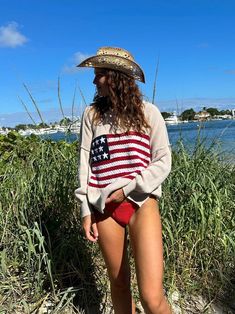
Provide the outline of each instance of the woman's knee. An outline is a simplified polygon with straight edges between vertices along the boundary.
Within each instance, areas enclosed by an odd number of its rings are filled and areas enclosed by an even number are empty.
[[[111,285],[111,288],[117,290],[125,290],[130,288],[130,272],[128,271],[123,271],[125,272],[120,272],[115,276],[109,276],[110,281]]]
[[[141,294],[141,302],[143,307],[147,313],[155,313],[160,310],[164,302],[165,303],[166,301],[163,292],[147,291],[144,293],[143,291]]]

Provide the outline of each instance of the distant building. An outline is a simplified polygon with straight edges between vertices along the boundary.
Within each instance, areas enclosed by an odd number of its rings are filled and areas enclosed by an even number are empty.
[[[211,116],[210,113],[204,110],[205,111],[201,111],[196,114],[195,115],[194,119],[201,121],[204,121],[210,119]]]

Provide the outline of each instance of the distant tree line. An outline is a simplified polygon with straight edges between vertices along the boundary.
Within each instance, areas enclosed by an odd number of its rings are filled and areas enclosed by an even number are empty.
[[[14,127],[15,128],[9,127],[7,128],[9,129],[15,129],[16,131],[29,129],[37,129],[53,127],[57,124],[64,126],[68,126],[73,122],[70,118],[66,117],[64,118],[58,122],[51,123],[49,124],[45,123],[33,124],[19,124]],[[203,107],[202,111],[206,111],[213,117],[219,115],[232,115],[232,111],[227,109],[228,110],[221,110],[221,111],[216,108],[209,108]],[[194,120],[195,116],[197,113],[191,108],[192,109],[187,109],[180,114],[180,118],[183,120]],[[166,112],[161,112],[162,115],[164,119],[165,119],[172,115],[172,113]],[[7,127],[2,127],[3,131]]]
[[[16,131],[29,129],[36,129],[47,128],[52,127],[52,128],[57,124],[65,126],[67,126],[72,123],[72,120],[70,118],[66,117],[64,118],[58,122],[51,123],[49,124],[45,123],[33,124],[19,124],[14,127],[14,128]]]
[[[203,107],[203,111],[207,111],[211,116],[212,117],[224,115],[232,115],[232,114],[231,110],[222,110],[220,111],[216,108],[209,108]],[[183,120],[194,120],[195,116],[197,113],[192,108],[184,111],[180,114],[180,118]],[[168,112],[161,112],[162,115],[164,119],[168,118],[172,114]]]

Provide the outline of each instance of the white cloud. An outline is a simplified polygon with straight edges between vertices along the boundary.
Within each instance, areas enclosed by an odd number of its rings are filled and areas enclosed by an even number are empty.
[[[77,65],[87,58],[91,56],[90,55],[79,52],[76,52],[72,57],[68,63],[68,64],[63,67],[62,71],[63,73],[72,74],[78,71]]]
[[[24,35],[20,33],[18,29],[20,27],[19,26],[16,22],[12,22],[8,24],[8,25],[0,27],[0,47],[6,47],[15,48],[15,47],[24,45],[28,40]]]

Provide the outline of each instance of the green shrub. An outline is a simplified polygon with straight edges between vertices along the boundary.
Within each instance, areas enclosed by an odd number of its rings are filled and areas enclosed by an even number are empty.
[[[0,288],[0,310],[10,313],[25,313],[40,308],[45,300],[50,300],[55,313],[62,310],[68,303],[76,313],[72,303],[85,310],[89,306],[101,303],[108,286],[104,264],[97,246],[89,243],[85,240],[80,226],[79,207],[74,196],[74,191],[77,186],[78,143],[44,141],[37,137],[23,138],[16,133],[0,138],[0,237],[1,241]],[[199,141],[194,150],[189,153],[180,142],[173,152],[173,170],[164,184],[163,198],[160,203],[162,216],[165,259],[165,285],[168,291],[180,290],[187,294],[203,294],[209,299],[220,297],[232,288],[231,281],[234,275],[235,227],[235,166],[221,162],[221,156],[216,155],[215,150],[205,148]]]

